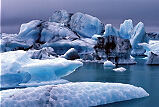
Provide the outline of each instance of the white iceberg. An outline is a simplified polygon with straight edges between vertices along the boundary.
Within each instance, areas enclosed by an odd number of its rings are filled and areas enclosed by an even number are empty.
[[[123,24],[120,25],[120,27],[119,34],[121,38],[126,39],[130,39],[133,29],[133,24],[131,19],[127,20],[125,20]]]
[[[94,106],[111,103],[139,98],[146,97],[150,95],[141,87],[136,87],[132,85],[127,84],[115,83],[109,83],[89,82],[79,82],[77,83],[71,83],[56,85],[50,85],[37,87],[33,87],[24,89],[20,89],[8,90],[1,91],[1,106],[5,106],[9,107],[18,106],[22,107],[25,106],[39,107],[40,106],[45,107],[43,106],[60,107],[58,106],[67,107],[65,106],[72,107],[83,107]]]
[[[110,24],[107,24],[105,27],[105,31],[103,36],[119,36],[118,30]]]
[[[117,72],[122,72],[127,70],[123,67],[119,67],[121,68],[118,68],[112,69]]]
[[[72,15],[70,22],[69,21],[70,27],[71,29],[81,35],[81,36],[90,38],[95,34],[100,35],[102,32],[104,27],[102,23],[98,18],[91,16],[87,14],[85,14],[78,12],[79,13],[74,13],[76,14]]]
[[[1,75],[1,83],[3,83],[1,87],[9,87],[16,86],[20,83],[33,82],[37,82],[50,81],[58,79],[61,77],[68,75],[74,71],[77,68],[83,65],[83,63],[79,61],[73,61],[67,60],[63,58],[47,59],[46,60],[32,59],[28,56],[27,52],[23,51],[11,51],[9,52],[1,53],[1,70],[2,68]]]
[[[115,63],[114,65],[110,60],[109,62],[108,60],[104,62],[104,67],[115,67]]]

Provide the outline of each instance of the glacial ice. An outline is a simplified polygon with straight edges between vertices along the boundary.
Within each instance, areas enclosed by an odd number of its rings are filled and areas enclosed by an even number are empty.
[[[143,48],[147,51],[146,52],[145,54],[149,56],[149,52],[151,51],[156,54],[159,54],[159,41],[157,40],[150,40],[149,43],[141,43],[137,44],[144,47]]]
[[[96,34],[92,36],[92,37],[93,40],[97,40],[99,36],[100,37],[103,37],[100,35],[96,35]]]
[[[111,61],[108,60],[104,62],[104,67],[115,67],[115,63],[114,65]]]
[[[63,56],[64,58],[68,60],[73,60],[81,58],[80,57],[77,51],[73,48],[69,49]]]
[[[125,20],[123,24],[120,25],[119,34],[121,38],[126,39],[130,39],[131,37],[131,36],[133,29],[133,24],[131,19],[127,20]]]
[[[64,106],[73,107],[83,107],[94,106],[111,103],[139,98],[146,97],[150,95],[141,87],[136,87],[132,85],[127,84],[115,83],[110,83],[90,82],[79,82],[77,83],[71,83],[56,85],[49,85],[37,87],[32,87],[24,89],[5,90],[1,92],[1,106],[15,107],[18,106],[30,106],[34,107],[41,106],[50,106],[59,107],[59,106],[66,107]]]
[[[102,33],[103,29],[103,27],[104,27],[102,23],[98,18],[91,16],[87,14],[85,14],[78,12],[79,13],[74,13],[76,14],[72,15],[70,22],[69,21],[70,27],[71,29],[81,35],[81,36],[90,38],[95,34],[100,35]]]
[[[127,70],[123,67],[119,67],[121,68],[118,68],[112,69],[117,72],[122,72]]]
[[[27,52],[23,51],[11,51],[9,52],[1,53],[1,70],[2,68],[1,75],[1,82],[3,83],[1,87],[9,87],[16,86],[20,83],[24,83],[29,82],[27,83],[36,82],[51,81],[70,74],[71,73],[77,68],[80,66],[82,66],[82,62],[77,61],[73,61],[67,60],[63,58],[47,59],[46,60],[32,59],[28,56]]]
[[[27,52],[30,58],[35,59],[53,59],[58,57],[59,56],[55,53],[53,48],[49,47],[43,47],[42,49],[38,50],[28,50]]]
[[[110,24],[107,24],[105,27],[105,31],[103,36],[105,37],[106,36],[119,36],[119,33],[117,29]]]
[[[145,31],[144,24],[141,22],[139,22],[135,27],[131,36],[131,37],[130,41],[133,49],[131,53],[133,56],[138,55],[144,55],[145,51],[146,50],[142,48],[144,47],[138,45],[138,43],[145,43],[143,42],[148,43],[148,41],[149,41]]]
[[[40,36],[39,37],[40,33],[40,28],[36,26],[38,26],[43,22],[38,20],[34,20],[30,22],[25,24],[22,24],[20,30],[19,34],[2,34],[2,41],[1,46],[2,50],[1,50],[2,52],[11,51],[18,48],[26,49],[30,47],[38,40]]]
[[[49,19],[50,22],[65,23],[63,24],[67,25],[70,20],[71,14],[69,13],[65,10],[61,10],[59,11],[55,11],[51,17]]]
[[[41,32],[40,42],[44,42],[43,43],[51,41],[55,41],[59,40],[63,38],[66,38],[72,40],[80,38],[76,35],[76,34],[66,27],[63,26],[63,24],[54,22],[45,22],[43,23],[42,24],[43,28],[44,27]]]
[[[84,53],[82,54],[90,53],[94,52],[93,48],[96,42],[96,41],[89,38],[80,38],[82,39],[71,40],[67,39],[63,39],[53,42],[51,42],[51,41],[44,44],[43,47],[52,47],[54,50],[58,55],[62,55],[66,53],[66,51],[70,49],[71,48],[72,48],[76,49],[79,54],[80,54]]]

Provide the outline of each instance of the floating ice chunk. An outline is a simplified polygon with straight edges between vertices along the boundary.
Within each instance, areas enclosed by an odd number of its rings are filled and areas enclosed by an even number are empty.
[[[126,39],[130,39],[133,29],[133,24],[131,19],[127,20],[125,20],[123,24],[120,25],[120,28],[119,33],[121,38]]]
[[[49,19],[50,22],[54,22],[63,23],[66,25],[67,25],[71,18],[71,15],[73,15],[69,13],[65,10],[61,10],[59,11],[55,11],[51,17]]]
[[[105,36],[119,36],[117,29],[110,24],[107,24],[105,27],[104,37]]]
[[[115,67],[115,63],[114,65],[110,60],[109,62],[108,60],[104,62],[104,67]]]
[[[57,79],[64,76],[68,75],[73,72],[75,71],[75,69],[83,65],[82,62],[77,61],[73,61],[67,60],[63,58],[56,58],[54,59],[38,60],[36,59],[32,61],[34,62],[31,62],[22,66],[22,70],[28,72],[30,75],[31,73],[31,78],[29,82],[32,81],[40,82],[43,81],[49,81]]]
[[[23,51],[11,51],[9,52],[1,53],[2,58],[1,59],[1,69],[2,67],[1,76],[1,83],[3,83],[1,87],[3,87],[8,86],[6,87],[12,86],[16,86],[20,83],[32,82],[36,82],[51,81],[70,74],[71,73],[77,68],[83,65],[83,63],[79,61],[73,61],[67,60],[63,58],[48,59],[46,60],[32,59],[28,56],[27,52]]]
[[[92,36],[92,37],[93,40],[97,40],[99,36],[100,37],[103,37],[100,35],[96,35],[96,34]]]
[[[61,106],[76,107],[83,107],[94,106],[111,103],[139,98],[146,97],[150,95],[141,87],[136,87],[132,85],[127,84],[115,83],[109,83],[89,82],[79,82],[77,83],[71,83],[56,85],[51,85],[36,87],[32,87],[24,89],[20,89],[8,90],[1,91],[1,106],[6,106],[10,107],[17,106],[37,106],[35,107],[42,106],[52,106],[57,107]]]
[[[71,20],[69,24],[70,24],[70,28],[74,31],[81,35],[82,36],[91,38],[94,34],[100,35],[102,33],[103,29],[103,27],[104,27],[102,23],[98,18],[91,16],[87,14],[85,14],[78,12],[79,13],[74,13],[76,14],[72,15]]]
[[[118,68],[112,69],[117,72],[122,72],[127,70],[123,67],[119,67],[121,68]]]
[[[73,48],[69,49],[63,56],[65,59],[72,60],[79,59],[80,57],[77,51]]]

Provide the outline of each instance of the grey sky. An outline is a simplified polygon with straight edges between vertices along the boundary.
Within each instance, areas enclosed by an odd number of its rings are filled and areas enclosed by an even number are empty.
[[[26,23],[32,20],[38,19],[41,20],[47,20],[51,16],[54,11],[64,9],[70,12],[81,12],[89,14],[97,17],[105,24],[111,24],[117,28],[119,28],[121,22],[122,24],[125,19],[132,19],[134,23],[134,27],[139,21],[141,21],[145,24],[146,30],[147,32],[152,31],[159,31],[159,0],[2,0],[1,7],[2,13],[1,11],[2,25],[2,32],[9,33],[17,33],[19,32],[19,28],[22,23]]]

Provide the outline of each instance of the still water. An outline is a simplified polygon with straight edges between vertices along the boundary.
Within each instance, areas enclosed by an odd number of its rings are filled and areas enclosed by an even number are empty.
[[[71,82],[87,82],[85,81],[94,82],[110,82],[115,83],[113,82],[120,83],[130,84],[132,85],[144,88],[150,95],[150,96],[145,98],[137,99],[115,103],[104,105],[99,106],[102,107],[159,107],[159,66],[151,65],[152,66],[148,65],[145,64],[145,60],[141,58],[136,58],[137,64],[133,65],[120,65],[116,67],[123,67],[127,69],[126,71],[122,72],[115,72],[111,69],[105,69],[102,64],[92,63],[84,63],[84,65],[71,74],[63,78],[68,80]]]

